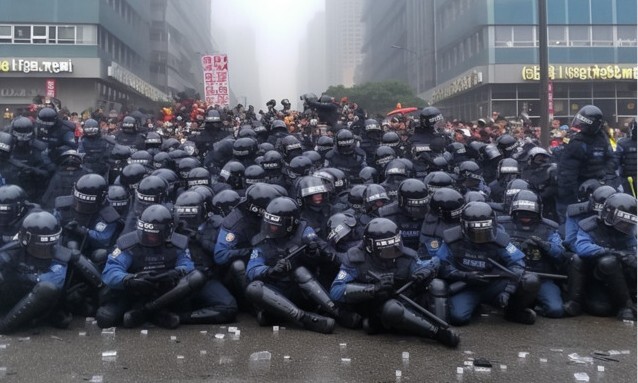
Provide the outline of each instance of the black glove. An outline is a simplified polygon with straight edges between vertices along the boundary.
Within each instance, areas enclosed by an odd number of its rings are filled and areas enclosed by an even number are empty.
[[[551,249],[551,243],[547,241],[542,240],[540,237],[536,236],[531,236],[529,240],[533,242],[534,246],[538,247],[542,252],[548,253]]]
[[[176,285],[182,277],[186,275],[185,269],[172,269],[165,272],[158,274],[149,276],[144,279],[153,282],[167,282]]]
[[[463,280],[469,284],[485,284],[489,283],[489,280],[483,277],[484,273],[477,271],[471,271],[469,272],[459,272],[460,279]]]
[[[83,236],[87,234],[88,230],[86,227],[80,225],[77,221],[73,220],[71,221],[65,225],[65,230],[78,235]]]
[[[509,303],[509,300],[511,295],[509,292],[503,291],[497,297],[497,301],[500,308],[506,308]]]
[[[637,261],[636,254],[632,252],[625,251],[611,250],[610,253],[618,258],[619,261],[625,266],[629,268],[636,269],[637,267]]]
[[[148,279],[152,277],[150,275],[132,274],[128,274],[124,279],[123,283],[125,288],[130,289],[141,294],[145,295],[149,295],[153,293],[156,289],[156,284],[149,280]]]
[[[418,284],[426,286],[429,285],[436,275],[431,269],[425,268],[421,268],[412,274],[411,278]]]
[[[385,273],[380,275],[379,274],[379,279],[375,282],[374,287],[374,292],[376,297],[384,299],[388,298],[393,294],[394,290],[394,274],[390,273]]]
[[[319,239],[317,235],[313,233],[304,237],[303,238],[303,244],[307,246],[305,252],[308,256],[312,257],[316,257],[320,255],[320,246],[318,242]]]
[[[274,279],[278,279],[286,275],[291,271],[292,267],[291,262],[286,259],[279,259],[275,265],[270,267],[267,271],[267,276]]]

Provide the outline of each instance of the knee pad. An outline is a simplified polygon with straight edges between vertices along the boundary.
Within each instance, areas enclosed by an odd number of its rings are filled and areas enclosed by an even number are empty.
[[[570,258],[569,261],[569,268],[578,271],[582,271],[584,268],[584,263],[582,259],[577,254],[573,254]]]
[[[103,306],[97,309],[96,318],[98,327],[103,328],[108,328],[117,326],[121,320],[118,314],[112,307],[107,306]]]
[[[99,265],[103,265],[105,264],[107,260],[108,252],[104,249],[96,249],[91,255],[91,259],[95,264]]]
[[[40,282],[33,288],[32,292],[37,298],[39,300],[51,302],[55,300],[61,292],[61,289],[56,287],[56,286],[49,282]]]
[[[312,274],[310,272],[306,267],[301,266],[296,268],[293,272],[294,277],[296,281],[297,282],[301,284],[307,282],[313,278]]]
[[[600,258],[597,263],[596,267],[594,271],[594,275],[597,279],[602,280],[606,279],[622,271],[621,266],[619,261],[613,256],[607,255]]]
[[[198,270],[194,270],[187,275],[186,275],[184,279],[185,279],[191,289],[194,290],[201,289],[199,288],[203,287],[207,280],[205,275],[202,271]]]
[[[394,299],[390,299],[385,302],[382,308],[381,315],[383,322],[392,323],[398,323],[402,322],[404,314],[404,307],[398,300]]]
[[[430,284],[429,288],[430,294],[435,297],[446,297],[449,295],[448,292],[448,284],[443,280],[438,278],[434,278]]]
[[[246,298],[254,302],[255,301],[260,301],[263,295],[264,285],[265,284],[261,281],[253,281],[246,287],[245,294]]]
[[[535,293],[539,290],[540,286],[540,282],[539,278],[536,274],[532,273],[524,273],[520,281],[520,286],[524,292],[531,293]]]
[[[237,274],[241,273],[241,274],[245,273],[246,269],[246,267],[244,261],[240,260],[236,260],[231,263],[230,269],[233,273]]]

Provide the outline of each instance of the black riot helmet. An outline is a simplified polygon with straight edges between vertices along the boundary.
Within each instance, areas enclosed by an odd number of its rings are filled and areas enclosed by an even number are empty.
[[[283,238],[289,236],[294,233],[299,223],[300,217],[300,210],[298,205],[292,198],[286,197],[277,197],[268,204],[263,216],[261,229],[261,233],[267,238]]]
[[[496,139],[496,144],[497,148],[502,155],[506,158],[511,157],[512,155],[520,145],[520,144],[516,138],[509,134],[503,134]]]
[[[150,175],[140,181],[137,189],[135,195],[136,200],[147,205],[150,204],[156,204],[163,203],[167,196],[169,186],[167,181],[161,177]]]
[[[300,142],[295,136],[291,135],[286,135],[288,136],[283,137],[280,144],[283,155],[286,162],[290,162],[294,157],[299,156],[303,153],[302,146]]]
[[[534,147],[529,150],[528,155],[528,165],[533,168],[537,168],[550,163],[551,159],[551,156],[547,150],[543,148],[539,147]]]
[[[382,259],[395,259],[402,255],[403,251],[403,245],[399,228],[394,222],[386,218],[374,218],[365,227],[363,235],[363,241],[366,251],[373,256]]]
[[[364,211],[368,213],[373,212],[377,210],[381,207],[388,203],[390,200],[385,189],[382,185],[376,184],[371,184],[366,187],[363,195],[364,201]]]
[[[355,140],[354,135],[350,130],[346,129],[342,129],[336,134],[335,141],[335,147],[337,152],[344,155],[349,155],[353,153],[356,144]]]
[[[128,146],[119,144],[115,144],[111,150],[110,157],[112,160],[119,161],[126,161],[131,155],[131,148]]]
[[[165,152],[159,152],[153,156],[153,166],[155,169],[159,169],[163,168],[167,169],[171,169],[171,170],[175,168],[175,161],[171,158],[169,154]]]
[[[256,156],[258,149],[258,145],[257,141],[253,138],[249,137],[245,137],[239,138],[233,143],[233,156],[240,161],[251,160]]]
[[[483,142],[478,140],[475,140],[469,143],[468,143],[466,147],[468,156],[474,159],[480,159],[483,149],[487,144]]]
[[[272,121],[270,129],[273,134],[278,132],[282,133],[286,133],[288,132],[288,128],[286,124],[283,120],[278,119],[273,121]]]
[[[588,207],[589,211],[600,213],[602,209],[604,204],[609,197],[617,192],[614,188],[608,185],[602,185],[594,190],[589,198],[589,202]]]
[[[202,185],[206,186],[210,186],[211,182],[211,177],[210,173],[206,168],[202,167],[197,167],[190,170],[187,177],[186,182],[186,187],[189,189],[195,186]]]
[[[334,141],[332,137],[326,136],[322,136],[318,138],[315,150],[324,157],[325,157],[325,153],[332,149],[334,145]]]
[[[318,206],[328,201],[328,194],[330,190],[324,180],[316,176],[303,176],[299,181],[298,188],[298,201],[304,206]]]
[[[482,202],[487,202],[487,195],[483,192],[479,191],[475,191],[469,190],[471,191],[466,191],[464,195],[463,196],[465,203],[468,203],[473,201]]]
[[[59,157],[57,161],[57,165],[61,167],[80,168],[83,162],[84,153],[80,153],[73,149],[70,149],[63,152]]]
[[[397,190],[397,196],[398,204],[407,214],[409,216],[415,219],[423,219],[427,211],[428,193],[426,185],[421,181],[413,178],[409,178],[400,183]]]
[[[514,179],[519,178],[520,174],[520,170],[519,168],[518,161],[514,159],[510,158],[505,158],[500,160],[497,167],[497,179],[502,182],[506,183]]]
[[[469,202],[464,207],[461,213],[461,224],[464,235],[472,242],[477,244],[490,242],[495,239],[496,233],[496,225],[494,212],[488,204],[483,202]]]
[[[452,178],[448,173],[441,171],[430,172],[424,179],[424,182],[428,188],[431,194],[436,190],[444,187],[448,188],[452,188],[454,184],[454,180]]]
[[[181,223],[186,226],[187,229],[195,230],[204,222],[207,213],[204,204],[204,198],[201,194],[194,191],[185,191],[178,196],[173,207],[173,213],[175,221]]]
[[[380,145],[384,146],[388,146],[392,148],[394,148],[398,147],[401,141],[400,137],[397,133],[393,131],[390,131],[383,134]]]
[[[367,185],[356,184],[358,185],[353,185],[353,187],[349,190],[348,195],[348,204],[356,213],[360,213],[364,211],[364,195]]]
[[[0,228],[5,227],[17,222],[27,211],[27,194],[19,185],[4,185],[0,187]]]
[[[243,189],[244,185],[244,176],[245,168],[243,164],[239,161],[231,160],[226,163],[220,172],[220,179],[224,182],[230,185],[232,189],[237,190]]]
[[[503,206],[508,209],[514,196],[521,190],[530,190],[531,188],[528,182],[522,179],[514,179],[507,184],[504,192],[503,199]]]
[[[263,216],[264,211],[270,202],[275,198],[282,196],[282,193],[279,191],[272,185],[264,183],[259,183],[247,187],[245,197],[240,202],[238,206],[244,210],[253,214],[259,217]]]
[[[48,108],[43,108],[39,111],[37,116],[36,123],[40,126],[45,126],[49,127],[54,125],[57,121],[58,117],[58,114],[55,109],[46,107]]]
[[[463,184],[468,187],[474,187],[478,185],[483,179],[482,174],[482,170],[478,164],[472,160],[468,160],[460,163],[456,169],[458,177],[458,182]]]
[[[135,133],[138,129],[138,122],[134,117],[130,116],[127,116],[123,118],[121,125],[121,130],[126,133]]]
[[[326,186],[330,193],[334,193],[335,189],[334,182],[335,184],[335,177],[331,173],[327,172],[323,169],[322,169],[312,173],[313,176],[320,179]]]
[[[268,150],[263,156],[261,163],[262,168],[266,171],[270,173],[280,173],[283,166],[283,157],[278,151],[274,150]]]
[[[173,150],[169,152],[169,156],[178,164],[182,159],[187,158],[195,158],[190,156],[189,155],[185,150],[179,148]]]
[[[346,175],[342,170],[336,168],[330,167],[322,169],[322,170],[332,175],[334,179],[333,184],[334,188],[333,192],[337,195],[348,188],[350,183]]]
[[[145,145],[146,149],[160,149],[162,144],[162,139],[161,135],[156,132],[148,132],[145,137]]]
[[[431,172],[440,171],[447,172],[450,168],[450,164],[446,157],[442,155],[438,155],[431,159],[431,160],[429,164],[429,169]]]
[[[205,117],[204,118],[205,128],[218,128],[222,126],[222,120],[221,115],[219,111],[215,109],[209,109],[206,113]]]
[[[579,202],[584,202],[589,200],[593,192],[599,187],[603,185],[603,184],[600,180],[592,178],[585,181],[579,186],[577,194],[577,198]]]
[[[317,170],[323,167],[323,159],[322,157],[317,151],[313,150],[308,150],[310,151],[305,151],[301,154],[306,157],[307,157],[312,161],[313,165],[313,170]]]
[[[598,133],[602,128],[604,123],[603,118],[603,114],[601,110],[597,107],[593,105],[585,105],[579,110],[572,121],[572,127],[579,129],[582,134],[592,136]]]
[[[359,179],[362,184],[380,183],[379,174],[376,168],[368,166],[365,166],[359,173]]]
[[[137,220],[137,234],[139,242],[142,246],[151,247],[157,247],[162,245],[169,240],[173,229],[173,216],[167,207],[160,204],[154,204],[145,208]]]
[[[503,156],[495,144],[488,144],[481,148],[480,154],[480,158],[484,160],[493,161],[499,160],[499,159],[503,157]]]
[[[193,169],[197,167],[202,167],[201,163],[198,159],[191,157],[187,157],[180,159],[177,163],[177,173],[182,180],[187,180],[189,172]]]
[[[168,184],[168,189],[169,187],[168,194],[169,196],[173,195],[173,194],[179,186],[179,182],[180,180],[178,175],[174,171],[170,169],[166,169],[162,168],[163,169],[157,169],[153,171],[150,175],[158,176],[164,179]]]
[[[531,190],[522,190],[517,193],[513,197],[509,211],[509,213],[515,221],[525,226],[527,226],[538,223],[542,218],[542,202],[540,196]]]
[[[391,161],[397,158],[395,150],[389,146],[379,146],[375,152],[374,159],[374,163],[379,169],[384,169],[387,164]]]
[[[290,109],[291,105],[290,101],[287,99],[283,99],[280,101],[285,110]]]
[[[171,137],[162,141],[162,143],[160,147],[161,150],[167,152],[171,152],[174,150],[179,148],[180,144],[179,140],[173,137]]]
[[[252,138],[256,140],[257,138],[257,134],[252,127],[253,126],[247,125],[242,125],[239,129],[237,133],[237,138]]]
[[[6,132],[0,132],[0,160],[5,160],[9,158],[12,150],[13,148],[14,139],[12,135]]]
[[[80,177],[75,184],[73,190],[73,208],[77,213],[91,214],[97,212],[102,206],[107,193],[108,185],[105,179],[100,175],[92,173],[90,174],[86,174]]]
[[[204,199],[204,205],[207,212],[209,213],[213,211],[212,201],[214,196],[213,190],[208,186],[201,185],[197,185],[187,191],[193,191],[199,193]]]
[[[379,141],[381,137],[383,132],[382,128],[379,123],[376,119],[366,119],[364,125],[364,130],[367,137],[368,138],[372,140]]]
[[[246,167],[244,171],[244,181],[246,188],[250,185],[262,182],[266,182],[266,173],[262,166],[258,165],[251,165]]]
[[[258,150],[257,154],[262,156],[267,152],[275,149],[274,145],[268,142],[262,142],[258,144]]]
[[[100,128],[99,124],[96,120],[92,119],[89,119],[85,121],[82,127],[83,131],[83,136],[88,137],[98,137],[100,134]]]
[[[18,117],[12,122],[11,127],[11,134],[14,138],[16,142],[27,142],[32,140],[34,136],[34,127],[32,122],[29,118],[25,117]]]
[[[351,213],[345,212],[347,213],[336,213],[329,218],[327,222],[327,228],[328,234],[326,239],[334,246],[339,242],[343,240],[347,240],[351,238],[356,224],[356,219]]]
[[[429,204],[431,213],[437,216],[447,223],[458,223],[461,215],[462,209],[465,204],[464,198],[458,191],[446,187],[435,190],[430,199],[430,203]]]
[[[222,191],[218,193],[213,197],[212,202],[213,213],[219,215],[223,217],[227,216],[231,212],[234,207],[238,205],[241,199],[239,195],[236,191],[227,189]]]
[[[120,184],[126,188],[130,190],[136,189],[139,183],[145,176],[147,171],[145,167],[140,164],[135,163],[127,165],[123,168],[121,173],[119,177]]]
[[[133,153],[132,153],[128,160],[128,164],[134,163],[138,163],[144,166],[144,167],[151,168],[153,165],[153,157],[150,153],[145,150],[139,150]]]
[[[409,176],[409,172],[405,162],[400,159],[394,159],[387,164],[385,168],[385,178],[387,179],[391,177],[398,178],[406,178]]]
[[[286,169],[286,175],[291,179],[295,179],[302,176],[308,175],[312,170],[312,161],[307,157],[299,155],[291,159],[290,163]]]
[[[637,218],[637,202],[635,198],[628,194],[624,193],[615,193],[607,198],[599,215],[600,220],[606,225],[611,227],[625,234],[635,236],[636,232]]]
[[[129,204],[130,200],[130,195],[124,187],[120,185],[109,185],[106,198],[109,205],[115,209],[120,215],[120,216],[124,216],[128,211]]]
[[[23,221],[20,229],[18,233],[18,239],[21,245],[25,248],[27,253],[35,258],[44,259],[51,259],[54,254],[54,249],[57,245],[62,231],[58,221],[51,213],[43,211],[28,214]]]
[[[420,123],[420,127],[425,129],[434,130],[440,123],[444,121],[444,117],[437,107],[426,107],[421,110],[419,117]]]

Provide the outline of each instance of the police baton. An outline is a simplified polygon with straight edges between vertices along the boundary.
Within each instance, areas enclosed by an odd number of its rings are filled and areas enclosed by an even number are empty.
[[[297,248],[292,251],[282,259],[286,260],[290,260],[290,259],[304,251],[307,247],[308,245],[305,244]]]
[[[402,293],[412,285],[414,281],[410,281],[393,293],[405,302],[409,304],[416,310],[440,326],[446,329],[450,327],[448,323],[437,316],[433,313],[429,311]],[[368,274],[379,281],[380,277],[377,273],[369,270]]]
[[[550,279],[565,280],[569,278],[565,275],[555,274],[526,271],[526,273],[530,273],[542,278]],[[519,277],[517,274],[507,268],[496,261],[488,257],[488,261],[501,270],[505,272],[509,275],[518,279]]]

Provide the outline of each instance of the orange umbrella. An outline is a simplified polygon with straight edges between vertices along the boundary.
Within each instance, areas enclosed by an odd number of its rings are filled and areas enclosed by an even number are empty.
[[[416,107],[400,107],[398,108],[393,110],[387,113],[387,116],[391,116],[397,114],[407,114],[418,110],[418,108]]]

